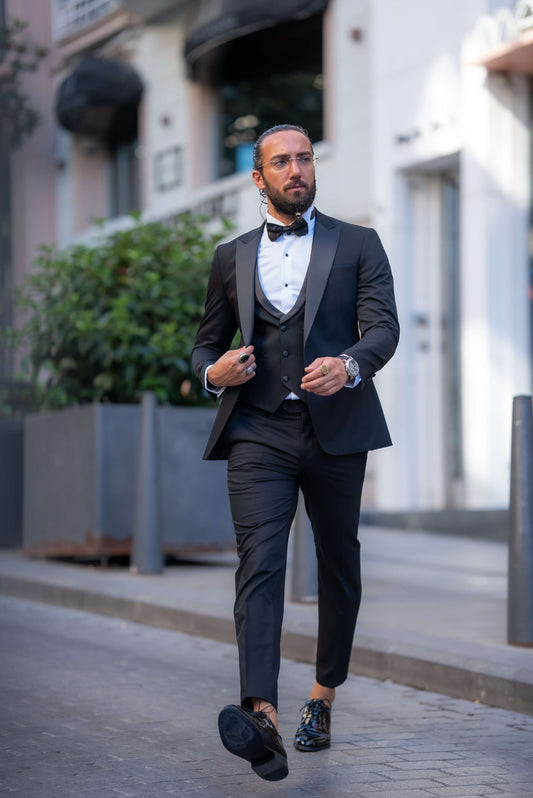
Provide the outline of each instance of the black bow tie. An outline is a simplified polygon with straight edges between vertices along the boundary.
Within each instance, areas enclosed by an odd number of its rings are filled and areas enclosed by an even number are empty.
[[[302,217],[298,217],[289,226],[283,226],[268,222],[267,225],[267,232],[270,240],[273,241],[277,240],[282,234],[289,233],[293,233],[299,236],[307,235],[308,229],[308,225],[306,220]]]

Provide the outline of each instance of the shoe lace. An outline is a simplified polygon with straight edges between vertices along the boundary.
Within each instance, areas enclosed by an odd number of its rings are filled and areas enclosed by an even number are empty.
[[[268,716],[264,710],[258,710],[253,713],[262,726],[266,728],[270,728],[277,736],[280,736],[273,722]]]
[[[329,700],[317,699],[311,699],[306,702],[302,708],[302,720],[301,725],[308,725],[313,726],[316,724],[321,724],[322,717],[327,711],[331,709],[331,703]]]

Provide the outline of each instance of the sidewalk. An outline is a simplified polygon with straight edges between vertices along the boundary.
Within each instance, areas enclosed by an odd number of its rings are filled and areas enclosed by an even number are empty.
[[[363,555],[363,598],[350,670],[355,674],[392,681],[533,715],[533,648],[510,647],[506,642],[507,547],[504,543],[444,535],[364,526],[360,531]],[[169,566],[161,576],[132,575],[127,568],[106,569],[46,561],[30,560],[17,551],[0,551],[0,593],[113,616],[226,642],[234,642],[232,611],[235,554],[221,554],[199,557],[189,563]],[[298,604],[287,601],[284,626],[283,655],[304,662],[313,662],[316,627],[316,604]]]

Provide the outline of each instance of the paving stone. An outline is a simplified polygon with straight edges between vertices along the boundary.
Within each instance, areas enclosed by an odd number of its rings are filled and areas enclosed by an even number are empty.
[[[379,790],[373,791],[357,792],[357,798],[399,798],[398,791],[395,789],[384,791]],[[428,798],[432,794],[426,790],[417,790],[419,789],[409,791],[409,798]]]
[[[436,789],[431,789],[430,792],[436,796],[440,796],[442,798],[470,798],[475,796],[477,798],[492,798],[492,796],[501,796],[501,790],[484,785],[471,785],[467,786],[443,787]]]
[[[238,700],[237,661],[235,646],[109,618],[12,599],[0,598],[0,759],[3,770],[0,794],[26,798],[111,798],[121,796],[133,798],[247,798],[251,795],[272,798],[401,798],[521,798],[533,795],[533,717],[351,675],[338,693],[333,715],[333,744],[330,750],[311,754],[296,752],[291,746],[298,715],[314,675],[311,666],[283,659],[280,681],[280,726],[288,751],[290,774],[284,782],[274,785],[256,777],[246,762],[226,753],[218,738],[216,721],[220,705]]]

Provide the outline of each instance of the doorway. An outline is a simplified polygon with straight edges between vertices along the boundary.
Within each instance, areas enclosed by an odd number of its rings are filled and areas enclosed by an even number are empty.
[[[406,213],[405,261],[409,276],[406,282],[411,320],[407,333],[407,344],[409,348],[410,424],[409,438],[412,442],[413,472],[412,498],[415,506],[424,509],[452,508],[462,505],[463,479],[462,407],[461,394],[460,190],[459,171],[455,163],[441,163],[410,171],[405,175],[407,192]]]

